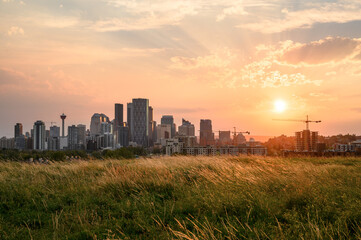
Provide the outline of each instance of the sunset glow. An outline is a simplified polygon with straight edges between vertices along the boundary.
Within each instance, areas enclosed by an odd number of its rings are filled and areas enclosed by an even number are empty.
[[[69,0],[54,1],[0,0],[0,110],[0,136],[13,136],[13,124],[22,121],[25,129],[30,129],[35,121],[41,119],[50,127],[50,122],[60,123],[59,114],[67,113],[67,125],[82,123],[89,127],[91,115],[100,111],[114,119],[113,106],[116,102],[125,104],[133,98],[147,98],[154,109],[154,120],[158,122],[163,114],[172,114],[179,126],[183,117],[195,124],[198,132],[200,119],[212,119],[213,128],[217,130],[246,129],[256,135],[273,136],[283,134],[293,135],[296,130],[302,130],[302,126],[291,124],[282,125],[271,120],[281,113],[286,118],[303,118],[306,114],[322,120],[322,124],[313,127],[322,134],[354,133],[360,135],[361,109],[361,30],[361,2],[352,0],[332,1],[249,1],[219,0],[215,1],[195,0],[157,0],[153,1],[131,0],[113,0],[91,1]],[[288,101],[273,101],[280,98]]]
[[[287,106],[286,102],[285,102],[282,100],[276,100],[274,103],[274,111],[280,113],[284,112],[286,110]]]

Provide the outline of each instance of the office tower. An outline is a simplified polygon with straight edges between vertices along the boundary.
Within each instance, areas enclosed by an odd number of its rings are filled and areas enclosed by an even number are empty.
[[[42,121],[39,120],[35,122],[33,128],[33,149],[36,150],[41,150],[39,151],[45,150],[45,137],[46,139],[45,123]]]
[[[229,131],[219,131],[219,144],[222,145],[230,145],[231,143],[231,132]]]
[[[149,141],[148,137],[149,131],[148,133],[149,123],[149,100],[147,99],[143,99],[139,98],[137,99],[133,99],[132,101],[131,116],[131,137],[132,141],[144,147],[148,147],[148,141]]]
[[[118,127],[122,126],[123,120],[123,104],[117,103],[115,103],[115,114],[113,127],[114,131],[115,141],[117,143],[119,142],[118,135]]]
[[[175,133],[176,127],[174,123],[174,119],[172,115],[163,115],[161,119],[161,124],[169,124],[171,127],[171,137],[172,139],[175,135]]]
[[[90,131],[90,135],[93,136],[100,135],[101,133],[101,124],[104,122],[108,123],[110,122],[108,117],[105,114],[101,113],[102,114],[95,113],[91,118]]]
[[[60,136],[60,127],[56,126],[51,126],[50,129],[49,137],[52,138],[59,138]]]
[[[132,123],[132,103],[127,103],[127,123],[129,130],[129,137],[128,135],[130,142],[132,139],[132,127],[131,129]]]
[[[63,113],[60,117],[62,120],[62,137],[64,137],[64,133],[65,129],[64,131],[65,127],[65,123],[66,115]]]
[[[211,120],[207,119],[201,119],[200,122],[200,144],[201,146],[214,145],[214,134],[212,130],[212,124]]]
[[[195,128],[193,124],[192,124],[188,121],[184,119],[182,119],[182,125],[178,127],[178,134],[181,136],[195,136]]]
[[[77,145],[78,141],[78,128],[74,125],[70,126],[68,126],[68,149],[71,150],[76,150],[78,149]]]
[[[125,147],[129,146],[129,129],[125,122],[122,125],[118,127],[118,142],[120,146],[121,147]]]
[[[16,125],[14,127],[14,137],[15,139],[20,136],[23,135],[23,125],[20,123],[16,123]]]
[[[167,139],[171,138],[171,125],[169,124],[160,124],[156,127],[157,137],[157,143],[161,143],[162,138],[163,139]]]
[[[318,132],[312,132],[309,130],[302,130],[304,131],[297,132],[295,133],[296,141],[296,151],[315,151],[317,150],[318,136]]]
[[[48,142],[48,150],[55,151],[60,150],[60,127],[56,126],[51,126],[50,128]]]
[[[115,108],[114,129],[117,129],[117,127],[122,125],[123,121],[123,104],[116,103],[115,106]]]
[[[86,143],[86,125],[80,124],[77,125],[78,131],[78,140],[77,144],[78,144],[80,149],[85,149]]]
[[[154,140],[153,138],[155,129],[153,127],[153,109],[150,105],[149,108],[149,121],[148,132],[149,142],[149,146],[153,146],[154,144]]]

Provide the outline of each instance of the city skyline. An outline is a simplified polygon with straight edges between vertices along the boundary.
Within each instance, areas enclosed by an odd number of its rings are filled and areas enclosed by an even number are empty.
[[[320,135],[361,134],[360,82],[361,76],[361,3],[353,0],[331,1],[241,1],[219,0],[210,2],[202,0],[188,1],[165,0],[148,2],[139,0],[131,1],[108,0],[87,2],[76,0],[49,1],[1,0],[0,5],[0,110],[0,136],[13,137],[15,123],[22,123],[24,130],[29,131],[37,120],[42,120],[48,128],[52,122],[61,127],[60,113],[65,113],[67,126],[85,124],[89,128],[91,115],[98,112],[114,118],[114,103],[122,103],[124,110],[131,98],[138,97],[150,99],[154,112],[153,118],[159,123],[162,115],[173,115],[176,125],[181,125],[183,117],[194,124],[199,131],[199,119],[211,119],[213,129],[227,131],[236,128],[245,131],[251,131],[252,135],[277,136],[284,134],[291,136],[305,127],[301,123],[277,122],[271,119],[303,119],[307,114],[313,119],[321,119],[322,123],[310,126],[312,131],[318,131]]]

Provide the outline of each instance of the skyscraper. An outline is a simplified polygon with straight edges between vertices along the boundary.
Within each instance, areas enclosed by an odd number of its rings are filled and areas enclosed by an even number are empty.
[[[178,134],[181,136],[195,136],[195,128],[193,124],[192,124],[188,121],[184,119],[182,119],[182,125],[178,127]]]
[[[139,98],[137,99],[133,99],[132,101],[131,116],[131,137],[132,141],[144,147],[148,147],[149,143],[148,144],[149,138],[148,140],[149,129],[148,131],[149,125],[149,100],[147,99],[143,99]]]
[[[161,119],[161,124],[167,124],[171,126],[171,137],[172,139],[175,135],[175,129],[176,127],[174,123],[174,119],[172,115],[163,115]]]
[[[95,113],[91,118],[90,131],[90,135],[93,136],[100,135],[101,133],[101,124],[104,122],[108,123],[110,122],[108,117],[104,114],[103,113],[99,114],[100,113]]]
[[[122,125],[123,121],[123,104],[117,103],[116,102],[115,107],[114,129],[117,129],[117,127]]]
[[[129,135],[128,135],[130,142],[132,139],[132,126],[131,128],[132,124],[132,103],[127,103],[127,123],[129,130]]]
[[[14,138],[16,138],[22,135],[23,135],[23,125],[20,123],[16,123],[16,125],[14,127]]]
[[[76,150],[78,149],[77,145],[78,141],[78,128],[74,125],[70,126],[68,126],[68,149],[72,150]]]
[[[212,124],[211,120],[207,119],[201,119],[200,122],[200,144],[201,146],[214,145],[214,134],[212,130]]]
[[[41,150],[39,151],[45,150],[45,137],[46,139],[45,123],[42,121],[39,120],[34,123],[33,130],[34,137],[33,140],[33,149],[36,150]]]
[[[123,120],[123,104],[117,103],[115,103],[115,114],[113,127],[114,131],[115,141],[116,144],[119,143],[118,134],[118,127],[122,126]]]
[[[149,115],[148,132],[149,142],[149,146],[153,146],[154,144],[154,140],[153,138],[155,129],[152,127],[154,126],[153,123],[153,109],[150,105],[149,108]]]
[[[296,141],[296,150],[299,151],[316,151],[317,149],[318,136],[318,132],[312,132],[309,130],[302,130],[304,131],[297,132],[295,133]]]
[[[120,125],[118,128],[118,136],[119,142],[118,142],[121,148],[122,147],[127,147],[129,144],[129,129],[127,125],[125,124],[127,123],[123,123],[121,127]]]

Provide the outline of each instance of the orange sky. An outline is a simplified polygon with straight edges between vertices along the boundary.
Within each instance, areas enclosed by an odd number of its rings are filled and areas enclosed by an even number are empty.
[[[200,118],[212,119],[214,130],[231,130],[234,126],[239,129],[251,131],[252,135],[289,135],[304,128],[303,123],[271,121],[275,118],[303,119],[308,114],[312,119],[323,121],[310,127],[324,135],[343,133],[361,134],[361,2],[354,0],[332,1],[290,1],[170,0],[158,1],[118,0],[82,1],[0,0],[0,136],[12,136],[14,123],[21,121],[28,132],[37,119],[45,121],[48,127],[53,120],[60,124],[59,116],[63,111],[68,115],[67,124],[86,124],[89,128],[90,118],[94,112],[103,112],[112,119],[115,101],[125,104],[133,98],[149,98],[158,122],[163,114],[173,114],[178,125],[183,117],[193,122],[198,130]],[[288,105],[284,112],[274,112],[274,102],[280,98]]]

